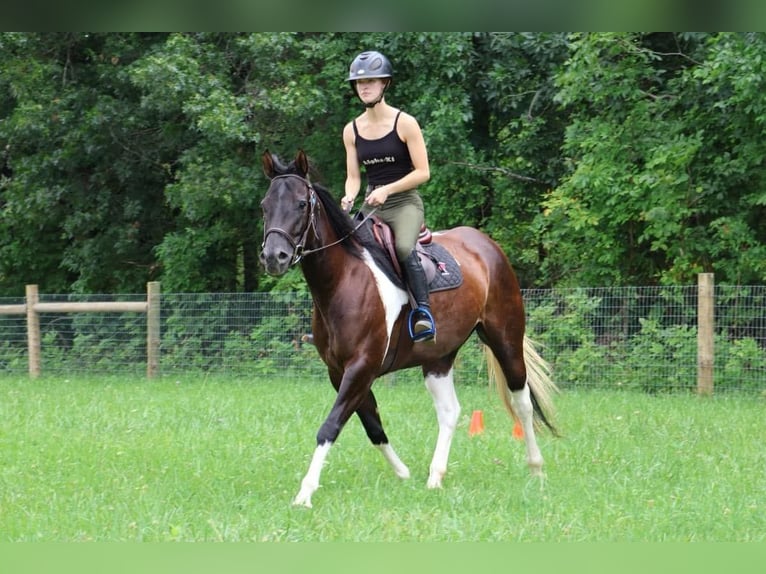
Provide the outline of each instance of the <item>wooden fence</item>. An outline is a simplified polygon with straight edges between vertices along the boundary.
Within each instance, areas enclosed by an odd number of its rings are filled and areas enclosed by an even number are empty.
[[[714,348],[715,322],[714,312],[715,304],[714,274],[710,273],[698,274],[698,309],[697,318],[698,322],[697,339],[697,393],[705,395],[713,394],[714,361],[715,352]]]
[[[77,313],[122,312],[145,313],[147,318],[147,375],[150,379],[159,373],[160,339],[160,282],[148,282],[147,287],[147,301],[130,302],[41,302],[37,285],[26,285],[26,303],[17,305],[0,305],[0,315],[27,315],[27,333],[29,373],[32,378],[41,375],[41,342],[39,313]]]
[[[25,304],[7,305],[0,305],[0,315],[26,315],[26,330],[29,376],[36,377],[41,374],[41,336],[40,313],[92,313],[109,312],[146,314],[146,373],[149,378],[159,375],[160,369],[161,324],[160,320],[161,296],[159,282],[149,282],[147,286],[146,300],[127,302],[41,302],[37,285],[28,285],[26,289],[26,300]],[[713,274],[702,274],[698,276],[696,317],[697,323],[697,334],[696,389],[699,394],[707,395],[713,393],[714,383],[714,368],[716,327],[715,322],[715,290]],[[167,296],[171,298],[166,303],[172,307],[172,294]],[[167,341],[168,349],[174,345],[171,341]],[[269,338],[265,337],[264,345]]]

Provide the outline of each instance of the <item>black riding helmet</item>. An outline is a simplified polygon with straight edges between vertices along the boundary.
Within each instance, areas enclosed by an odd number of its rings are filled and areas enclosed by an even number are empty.
[[[354,91],[358,95],[356,88],[356,80],[363,79],[388,78],[380,97],[375,101],[365,105],[368,107],[374,107],[382,98],[385,92],[391,84],[393,75],[392,65],[386,56],[376,51],[365,51],[356,56],[350,65],[348,79]]]

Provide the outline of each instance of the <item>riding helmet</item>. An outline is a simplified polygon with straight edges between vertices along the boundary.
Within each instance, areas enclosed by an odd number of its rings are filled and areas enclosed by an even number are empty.
[[[376,51],[366,51],[361,53],[352,61],[349,71],[348,81],[352,82],[359,79],[370,78],[392,78],[393,74],[392,65],[386,56]]]
[[[372,108],[381,101],[386,91],[391,86],[393,71],[390,61],[382,54],[376,51],[365,51],[358,55],[353,61],[350,66],[348,80],[357,96],[359,95],[357,90],[356,83],[357,80],[367,78],[388,78],[379,97],[375,100],[371,102],[365,103],[365,107]]]

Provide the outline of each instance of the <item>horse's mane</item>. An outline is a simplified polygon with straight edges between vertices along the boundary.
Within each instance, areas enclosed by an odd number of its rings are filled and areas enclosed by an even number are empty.
[[[334,197],[327,188],[318,183],[311,183],[325,212],[331,226],[339,238],[348,238],[340,242],[348,253],[358,258],[362,258],[362,247],[367,247],[368,239],[374,240],[365,225],[355,231],[355,224],[351,217],[339,207]]]
[[[394,272],[389,256],[375,239],[372,232],[372,221],[368,220],[361,224],[363,216],[359,215],[353,219],[340,207],[329,190],[320,184],[312,183],[313,187],[328,217],[330,224],[338,236],[347,238],[340,243],[348,253],[359,258],[363,257],[362,247],[367,250],[376,264],[396,286],[403,287],[402,279]]]

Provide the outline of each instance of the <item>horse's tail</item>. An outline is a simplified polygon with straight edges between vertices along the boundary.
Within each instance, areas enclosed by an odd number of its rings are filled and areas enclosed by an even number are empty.
[[[523,349],[527,375],[527,380],[534,409],[534,419],[536,428],[540,429],[541,425],[546,426],[556,437],[559,433],[551,421],[555,411],[552,396],[560,391],[552,380],[550,364],[538,353],[535,343],[525,335],[523,345]],[[505,376],[497,359],[489,346],[485,345],[485,354],[490,382],[493,382],[506,409],[515,421],[519,420],[513,405]]]

